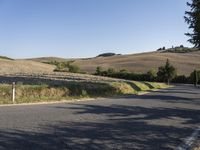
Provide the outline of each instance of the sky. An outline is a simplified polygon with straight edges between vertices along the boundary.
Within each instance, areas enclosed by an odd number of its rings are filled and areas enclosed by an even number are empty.
[[[188,27],[183,18],[185,10],[188,9],[186,5],[187,0],[0,0],[0,55],[2,55],[14,58],[27,58],[53,56],[68,58],[92,57],[101,53],[110,52],[121,54],[129,54],[152,51],[164,46],[169,47],[182,45],[190,47],[191,46],[187,41],[188,37],[183,34],[188,32]]]

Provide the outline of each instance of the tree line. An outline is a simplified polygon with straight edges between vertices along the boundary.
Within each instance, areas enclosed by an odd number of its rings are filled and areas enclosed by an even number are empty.
[[[76,65],[73,64],[74,61],[65,61],[67,62],[63,61],[65,62],[53,61],[49,61],[51,62],[42,62],[48,64],[54,65],[57,67],[53,70],[56,72],[64,72],[79,73],[83,73],[80,69],[80,67]]]
[[[100,66],[96,68],[95,76],[96,75],[104,76],[122,79],[140,81],[161,82],[165,82],[169,84],[170,82],[175,83],[194,83],[196,86],[200,81],[200,70],[194,70],[188,77],[184,75],[177,75],[177,70],[170,62],[168,58],[164,66],[160,66],[157,71],[154,69],[149,70],[147,73],[136,73],[125,70],[116,71],[116,70],[112,68],[104,69],[101,67]]]

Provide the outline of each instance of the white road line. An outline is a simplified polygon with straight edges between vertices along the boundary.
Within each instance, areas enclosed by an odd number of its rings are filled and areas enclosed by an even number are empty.
[[[200,133],[200,125],[193,133],[192,135],[184,140],[184,143],[180,145],[177,149],[178,150],[188,150],[197,139]]]

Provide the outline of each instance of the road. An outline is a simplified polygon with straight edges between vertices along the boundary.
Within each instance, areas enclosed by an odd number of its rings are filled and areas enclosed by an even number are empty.
[[[175,149],[184,142],[184,140],[197,130],[200,124],[200,89],[187,85],[179,85],[175,87],[154,92],[144,95],[136,96],[136,95],[117,98],[101,99],[93,101],[89,101],[72,103],[23,106],[18,106],[0,107],[0,150],[8,149],[33,150],[45,149],[88,150],[118,150],[116,149],[125,150],[165,150]]]

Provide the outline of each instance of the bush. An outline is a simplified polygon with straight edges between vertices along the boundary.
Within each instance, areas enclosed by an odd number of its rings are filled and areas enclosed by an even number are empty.
[[[112,77],[117,78],[130,80],[141,81],[150,81],[150,79],[148,75],[146,74],[139,74],[127,72],[114,72],[111,74],[110,74],[106,71],[104,71],[104,75],[109,76],[107,77]]]
[[[172,80],[173,83],[190,83],[190,78],[185,76],[186,75],[180,75],[178,76],[177,76],[173,79]]]
[[[116,78],[128,80],[140,81],[157,82],[161,82],[166,79],[162,77],[164,76],[160,76],[160,73],[157,77],[157,71],[154,69],[149,70],[147,73],[139,73],[129,72],[126,70],[115,71],[113,68],[110,68],[104,71],[102,67],[97,67],[96,70],[95,75],[111,77]],[[194,83],[194,73],[191,73],[190,77],[188,77],[184,75],[176,75],[176,72],[173,68],[172,72],[173,71],[172,75],[170,79],[172,83],[183,83],[185,84]],[[198,77],[199,81],[198,81],[200,84],[200,70],[196,72],[198,72]],[[162,70],[165,76],[165,69],[163,66],[162,68]]]
[[[74,65],[71,64],[75,61],[60,62],[56,61],[52,61],[50,62],[43,62],[45,63],[54,65],[57,67],[53,70],[56,72],[69,72],[76,73],[80,73],[80,68],[78,66]]]
[[[80,72],[80,68],[76,65],[69,65],[68,68],[69,68],[69,72],[74,73],[79,73]]]
[[[111,75],[115,73],[115,70],[112,68],[108,68],[107,73],[108,75],[113,76]]]
[[[107,70],[103,70],[101,67],[97,67],[95,74],[96,75],[111,77],[115,78],[124,79],[130,80],[141,81],[156,81],[156,71],[154,70],[149,71],[148,75],[147,73],[142,74],[141,72],[141,74],[137,73],[132,73],[125,70],[116,71],[112,68],[108,68]]]
[[[101,75],[102,71],[103,71],[102,67],[98,66],[96,69],[95,75]]]
[[[157,75],[157,71],[154,69],[152,69],[148,71],[147,74],[149,76],[149,80],[152,81],[156,81]]]

